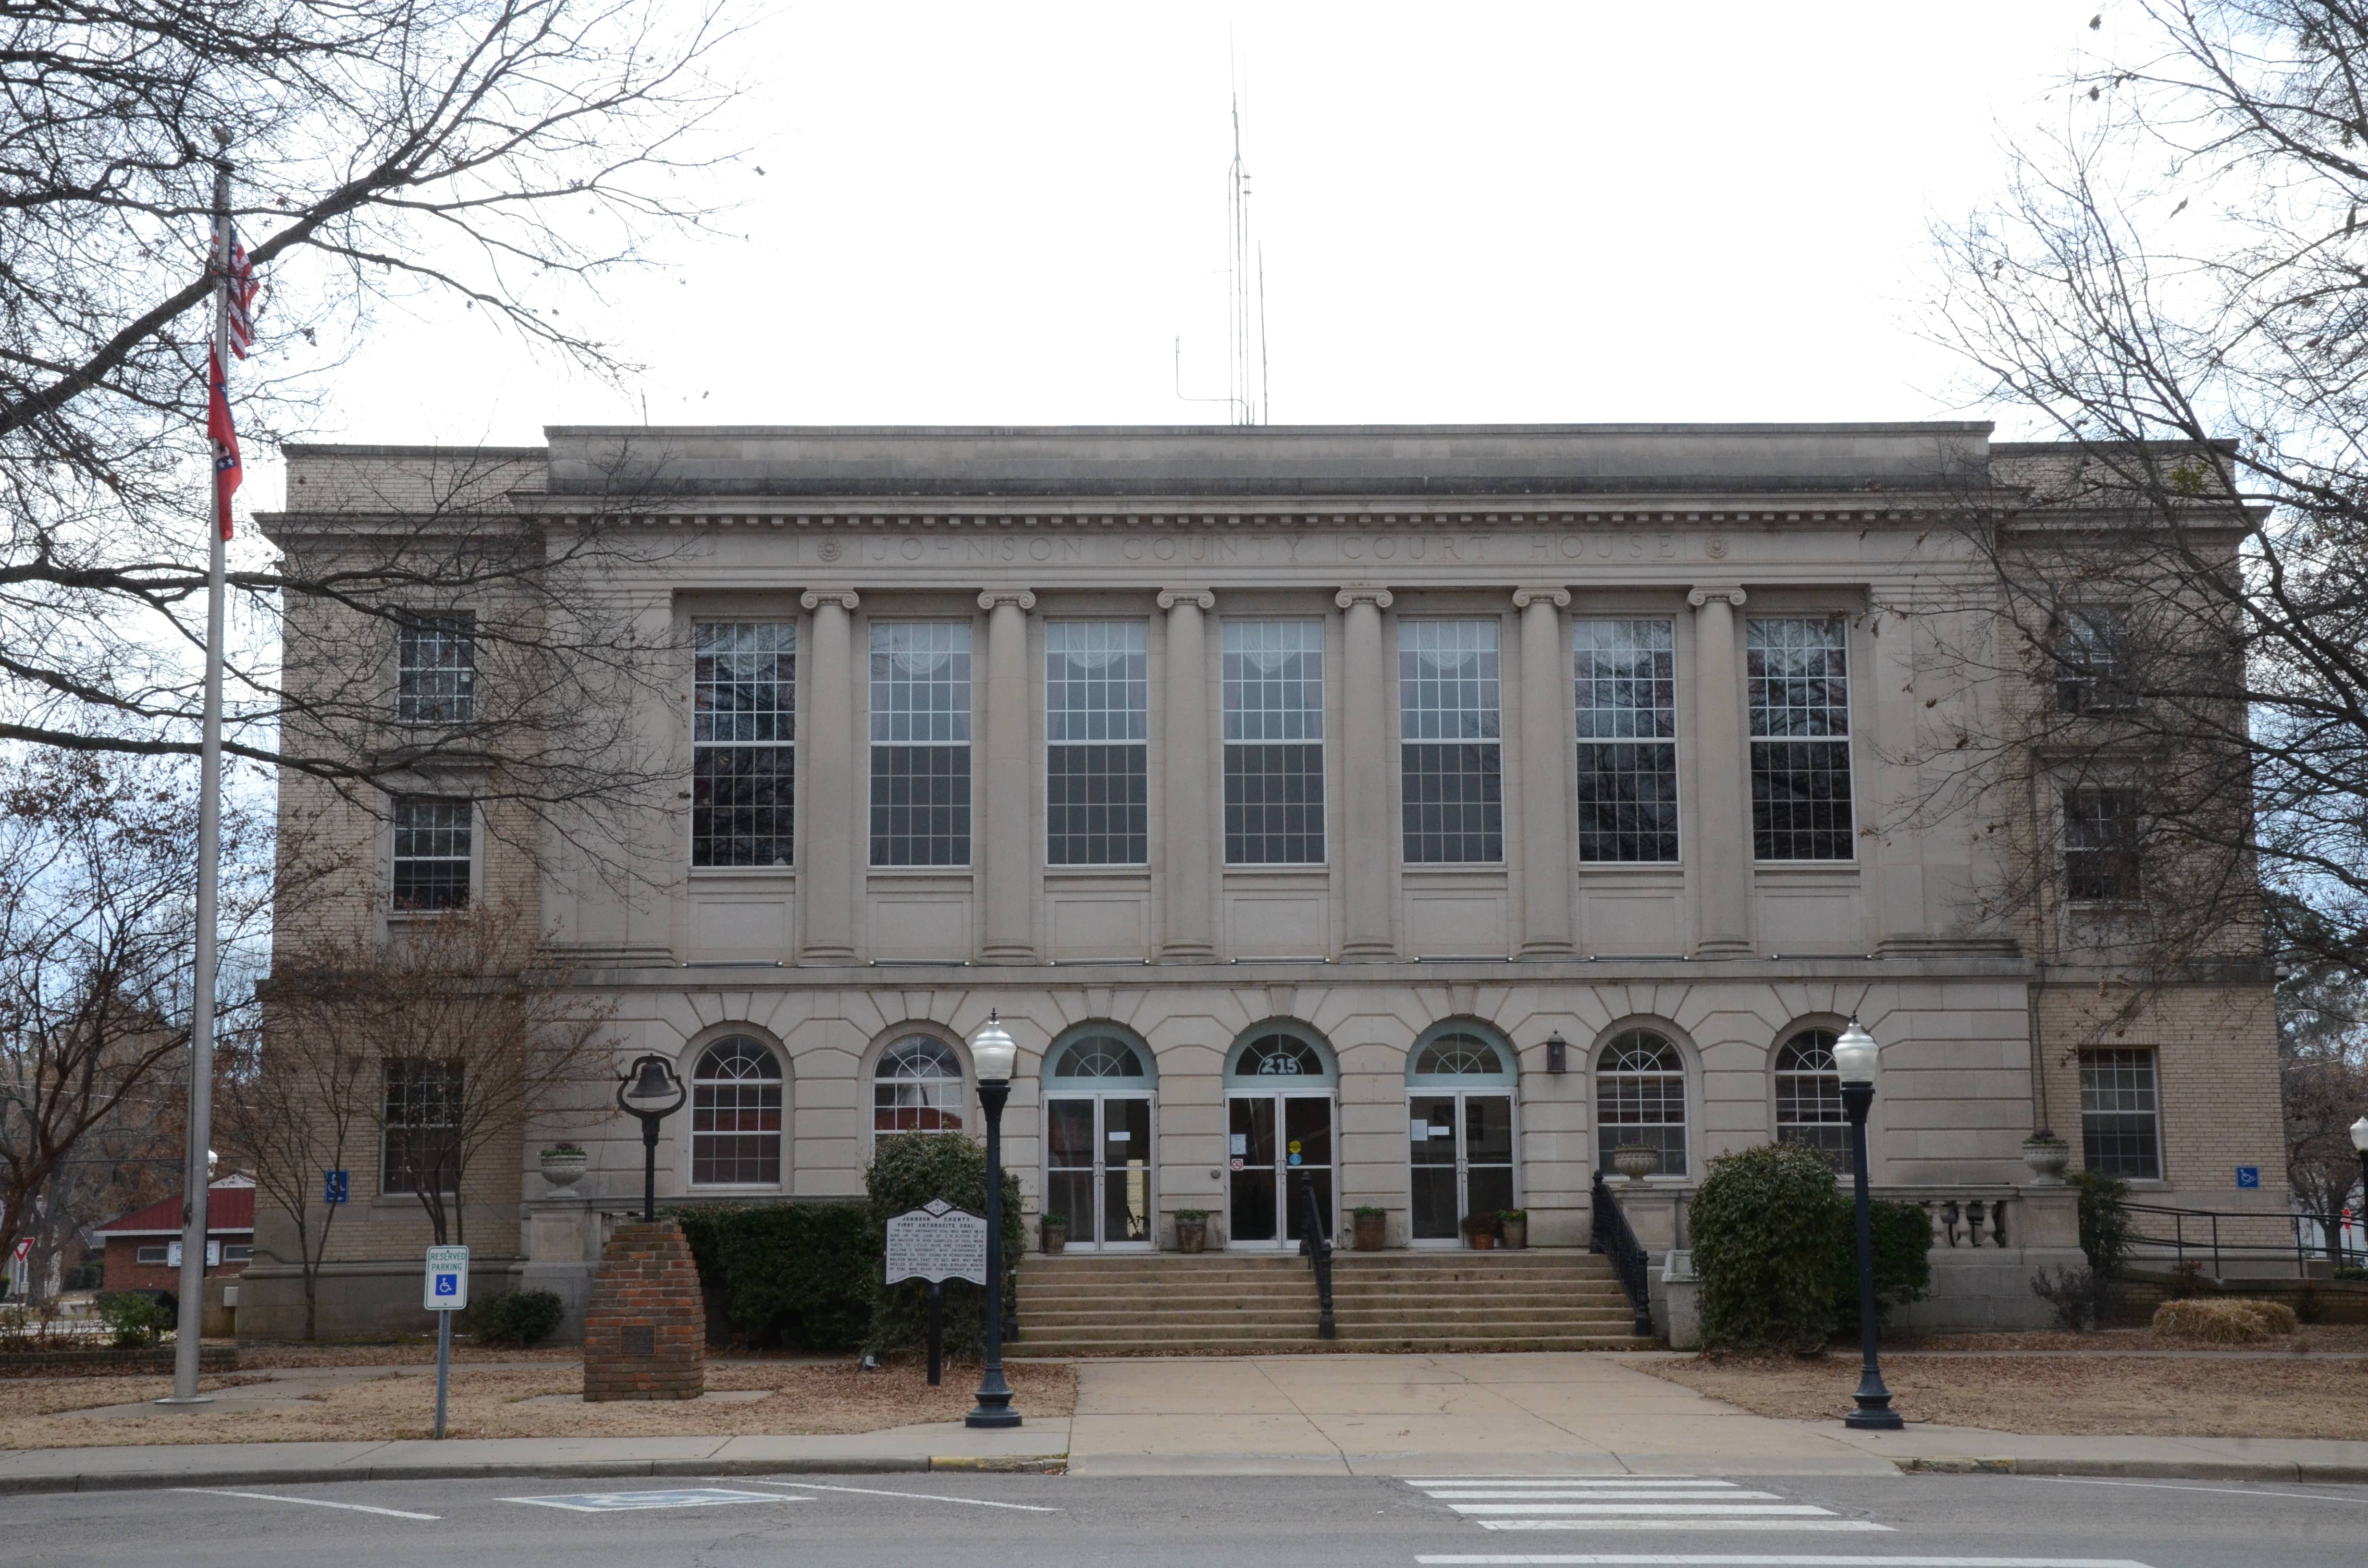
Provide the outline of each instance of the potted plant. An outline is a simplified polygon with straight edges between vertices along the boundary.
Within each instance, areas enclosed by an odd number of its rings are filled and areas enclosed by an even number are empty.
[[[1631,1142],[1617,1146],[1613,1152],[1612,1164],[1623,1177],[1633,1181],[1653,1174],[1658,1167],[1660,1161],[1658,1151],[1645,1144]]]
[[[1358,1206],[1353,1210],[1355,1249],[1361,1252],[1378,1252],[1384,1247],[1387,1210],[1372,1206]]]
[[[1498,1211],[1497,1220],[1505,1248],[1526,1249],[1526,1233],[1527,1220],[1526,1211],[1521,1210],[1507,1210]]]
[[[1203,1252],[1206,1246],[1208,1210],[1195,1209],[1179,1209],[1174,1211],[1177,1248],[1180,1253],[1196,1254]]]
[[[1070,1222],[1065,1215],[1048,1212],[1040,1217],[1040,1243],[1042,1253],[1048,1256],[1059,1256],[1064,1251]]]
[[[539,1159],[541,1175],[555,1187],[563,1189],[572,1187],[584,1175],[588,1165],[588,1153],[583,1146],[571,1142],[562,1142],[542,1148]]]
[[[2060,1186],[2071,1157],[2068,1143],[2047,1129],[2042,1128],[2024,1140],[2021,1146],[2022,1158],[2034,1176],[2033,1186]]]
[[[1495,1215],[1471,1214],[1463,1217],[1460,1223],[1460,1227],[1472,1250],[1491,1250],[1495,1247],[1497,1220]]]

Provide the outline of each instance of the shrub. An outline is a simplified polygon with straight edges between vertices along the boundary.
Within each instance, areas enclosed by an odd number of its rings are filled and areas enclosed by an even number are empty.
[[[1930,1293],[1931,1220],[1924,1210],[1917,1204],[1876,1199],[1869,1205],[1873,1268],[1879,1320],[1894,1308],[1921,1299]],[[1845,1197],[1841,1239],[1834,1254],[1835,1332],[1846,1335],[1856,1331],[1859,1311],[1854,1215],[1850,1199]]]
[[[552,1291],[539,1289],[513,1290],[491,1297],[472,1309],[469,1315],[476,1335],[483,1343],[529,1346],[555,1332],[565,1315],[562,1299]]]
[[[2083,1170],[2066,1177],[2078,1193],[2079,1244],[2091,1270],[2107,1281],[2119,1280],[2124,1272],[2136,1240],[2135,1222],[2127,1208],[2128,1184],[2121,1178]]]
[[[2240,1298],[2198,1299],[2166,1301],[2158,1308],[2152,1321],[2153,1332],[2161,1335],[2225,1344],[2249,1343],[2295,1333],[2298,1325],[2294,1312],[2281,1303]]]
[[[2036,1272],[2030,1285],[2033,1293],[2048,1302],[2054,1311],[2057,1326],[2069,1333],[2100,1326],[2108,1315],[2111,1282],[2089,1267],[2065,1267],[2052,1276],[2044,1266]]]
[[[881,1140],[866,1175],[869,1233],[874,1260],[883,1257],[885,1221],[939,1198],[973,1213],[985,1212],[985,1164],[984,1148],[960,1133],[905,1133]],[[863,1347],[876,1354],[919,1348],[926,1344],[928,1290],[925,1282],[910,1279],[890,1287],[882,1281],[882,1268],[875,1265],[869,1272],[873,1302]],[[978,1355],[984,1348],[984,1291],[966,1281],[951,1280],[945,1284],[945,1346],[951,1356]],[[1001,1245],[1007,1267],[1005,1308],[1012,1302],[1012,1278],[1008,1269],[1020,1256],[1025,1237],[1018,1176],[1007,1168],[1003,1176]]]
[[[882,1251],[862,1205],[846,1202],[713,1206],[685,1210],[678,1214],[712,1306],[732,1335],[749,1345],[821,1351],[844,1351],[860,1345],[872,1311],[873,1282],[881,1273]]]
[[[1753,1148],[1713,1160],[1690,1210],[1703,1344],[1710,1347],[1812,1351],[1827,1341],[1834,1324],[1834,1257],[1847,1234],[1847,1207],[1823,1154],[1802,1144],[1777,1143]]]
[[[2192,1261],[2174,1263],[2165,1288],[2170,1300],[2180,1300],[2215,1292],[2217,1287],[2206,1282],[2203,1263]]]
[[[2317,1281],[2305,1279],[2296,1293],[2294,1309],[2296,1319],[2302,1324],[2316,1324],[2323,1321],[2327,1310]]]
[[[111,1332],[112,1343],[119,1347],[152,1346],[160,1343],[163,1331],[175,1325],[175,1317],[155,1296],[137,1290],[104,1293],[95,1302],[97,1314]]]

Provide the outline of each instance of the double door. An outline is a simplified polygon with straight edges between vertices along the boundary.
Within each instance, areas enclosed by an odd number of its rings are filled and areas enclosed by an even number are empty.
[[[1153,1236],[1152,1145],[1152,1100],[1149,1095],[1111,1093],[1096,1095],[1052,1095],[1046,1098],[1047,1165],[1044,1212],[1064,1215],[1069,1221],[1069,1246],[1094,1248],[1148,1247]]]
[[[1411,1176],[1410,1235],[1414,1241],[1454,1242],[1460,1237],[1459,1221],[1467,1214],[1489,1215],[1516,1208],[1511,1095],[1501,1092],[1417,1092],[1409,1097],[1409,1155]]]
[[[1230,1244],[1269,1245],[1298,1243],[1304,1232],[1304,1189],[1313,1189],[1319,1221],[1326,1236],[1334,1233],[1334,1098],[1328,1091],[1319,1094],[1261,1093],[1231,1095],[1228,1102],[1229,1179],[1228,1234]]]

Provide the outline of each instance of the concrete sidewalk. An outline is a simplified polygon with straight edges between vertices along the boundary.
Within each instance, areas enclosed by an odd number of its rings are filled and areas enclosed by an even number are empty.
[[[1897,1474],[1901,1470],[2003,1471],[2027,1474],[2368,1483],[2368,1443],[2169,1437],[2039,1437],[1921,1425],[1896,1434],[1850,1432],[1839,1423],[1760,1418],[1640,1370],[1627,1355],[1590,1354],[1248,1357],[1082,1361],[1074,1418],[1032,1418],[1018,1431],[984,1434],[947,1422],[850,1436],[707,1437],[131,1446],[0,1452],[0,1493],[513,1474],[612,1477],[1060,1468],[1095,1476],[1227,1474],[1681,1473],[1713,1475]]]

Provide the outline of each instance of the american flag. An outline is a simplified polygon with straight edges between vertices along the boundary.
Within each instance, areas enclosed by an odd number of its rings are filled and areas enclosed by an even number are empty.
[[[244,359],[254,339],[252,311],[258,288],[247,253],[233,233],[231,240],[231,259],[228,269],[229,291],[229,342],[234,356]]]

